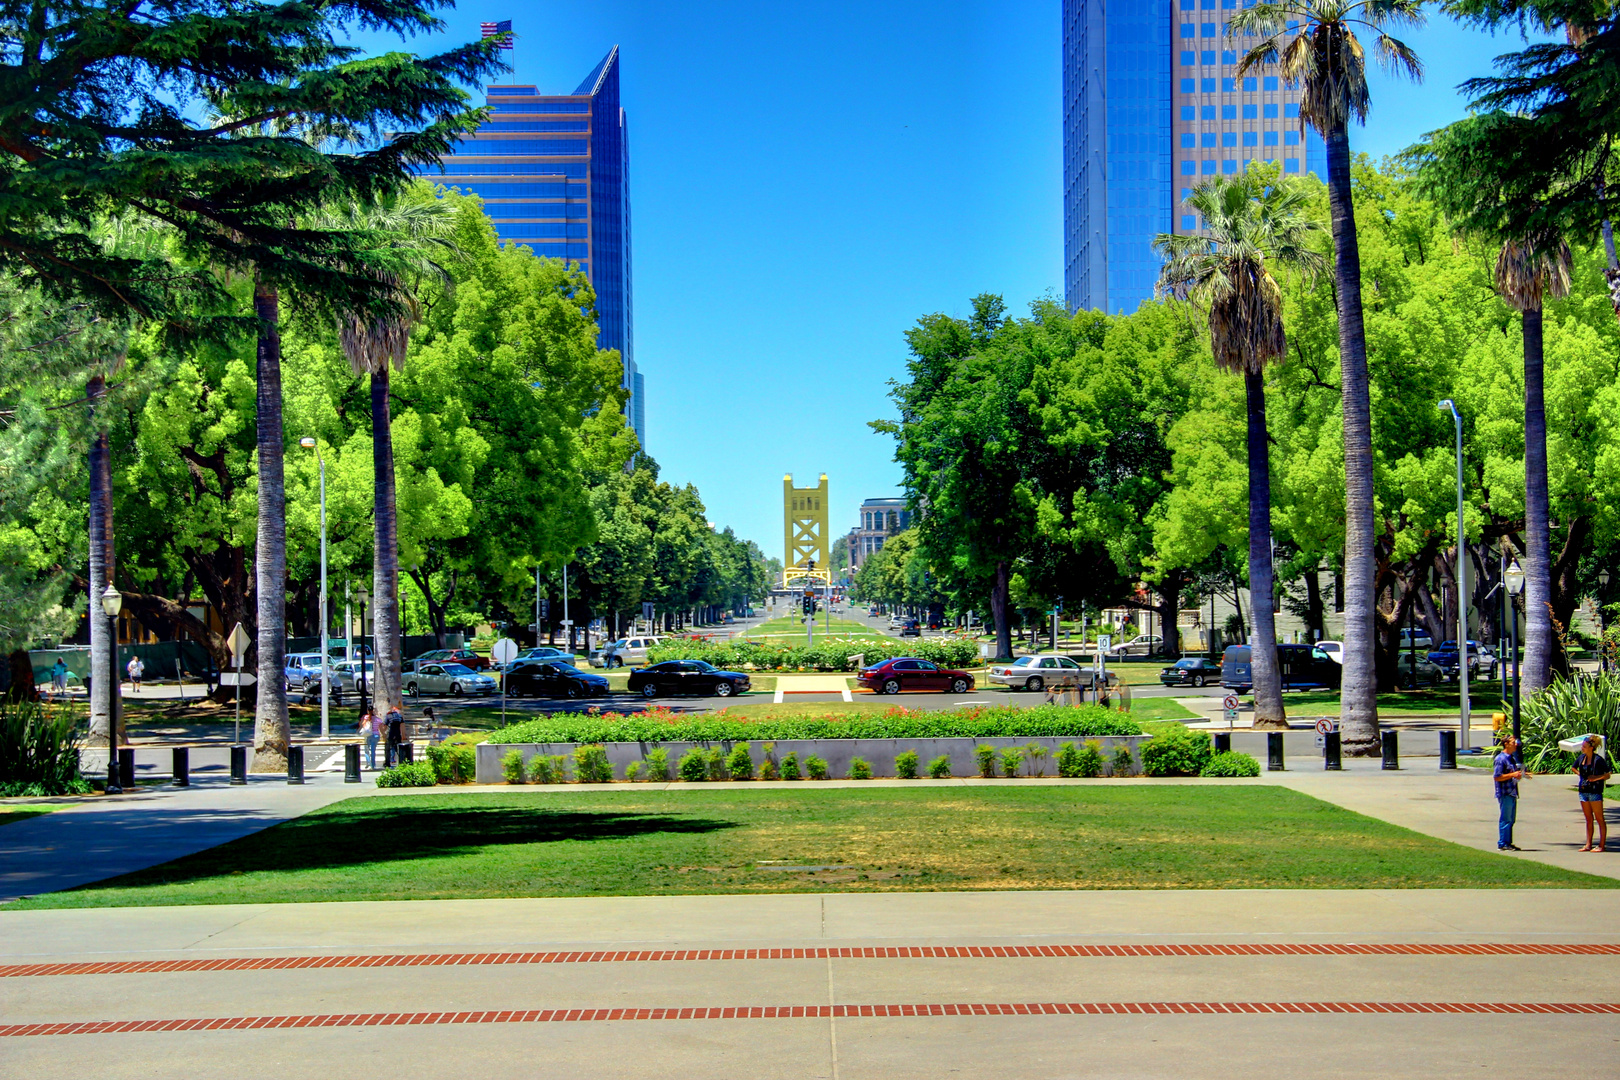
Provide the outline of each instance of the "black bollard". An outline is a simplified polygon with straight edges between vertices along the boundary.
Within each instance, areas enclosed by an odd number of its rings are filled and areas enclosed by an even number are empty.
[[[189,774],[189,747],[173,747],[172,752],[172,784],[177,787],[186,787],[190,785]]]
[[[1231,737],[1229,732],[1220,732],[1213,735],[1214,749],[1214,753],[1224,753],[1231,751]]]
[[[122,747],[118,751],[119,775],[119,783],[126,793],[133,791],[135,786],[135,771],[134,748]]]
[[[287,783],[300,785],[304,783],[304,747],[300,745],[292,745],[288,747],[287,758]]]
[[[1456,747],[1457,731],[1442,730],[1439,734],[1440,761],[1439,768],[1444,770],[1457,768]]]
[[[230,746],[230,785],[245,785],[247,781],[247,746],[239,744]]]
[[[1268,771],[1284,771],[1284,732],[1271,732],[1267,734],[1268,766]]]
[[[1328,732],[1323,736],[1324,744],[1323,750],[1324,764],[1324,771],[1342,771],[1341,750],[1341,737],[1339,731]]]
[[[401,741],[397,748],[397,763],[402,765],[406,764],[410,764],[414,762],[414,754],[413,743]]]
[[[1381,732],[1382,760],[1382,769],[1387,770],[1398,770],[1398,732],[1391,730]]]
[[[356,743],[346,743],[344,747],[345,763],[345,770],[344,783],[361,783],[360,745]]]

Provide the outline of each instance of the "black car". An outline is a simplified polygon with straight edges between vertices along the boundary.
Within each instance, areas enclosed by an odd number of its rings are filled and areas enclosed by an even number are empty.
[[[664,694],[689,694],[693,695],[727,697],[748,691],[751,679],[745,674],[720,670],[704,661],[668,661],[629,672],[628,689],[649,698]]]
[[[920,637],[922,633],[920,622],[917,618],[907,618],[903,620],[899,633],[900,637],[911,636],[916,636]]]
[[[605,695],[610,687],[605,677],[584,672],[567,663],[532,660],[520,660],[504,673],[505,692],[511,696],[527,695],[575,698]]]
[[[1202,687],[1209,683],[1219,683],[1222,665],[1206,658],[1182,658],[1172,666],[1161,669],[1160,682],[1166,686],[1190,685],[1196,687]]]

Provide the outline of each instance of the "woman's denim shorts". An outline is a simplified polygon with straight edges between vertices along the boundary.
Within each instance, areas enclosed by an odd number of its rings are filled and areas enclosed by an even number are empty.
[[[1579,800],[1583,802],[1603,802],[1604,796],[1600,793],[1579,793]]]

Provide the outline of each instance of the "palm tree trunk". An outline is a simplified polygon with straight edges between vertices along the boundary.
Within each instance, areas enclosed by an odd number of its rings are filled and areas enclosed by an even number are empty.
[[[260,324],[257,352],[257,406],[258,511],[255,569],[257,592],[257,691],[252,772],[285,771],[290,731],[284,681],[286,557],[286,538],[279,299],[277,288],[260,279],[254,282],[254,308]]]
[[[385,361],[370,379],[374,466],[374,570],[373,599],[375,614],[374,642],[377,704],[382,711],[402,705],[401,682],[398,545],[395,476],[391,434],[390,371]]]
[[[1347,753],[1364,755],[1378,752],[1380,743],[1376,696],[1377,690],[1375,620],[1376,588],[1373,470],[1370,411],[1370,386],[1362,308],[1359,256],[1351,188],[1348,134],[1342,125],[1326,136],[1332,230],[1335,246],[1335,277],[1341,373],[1346,496],[1345,541],[1345,617],[1341,703],[1342,748]]]
[[[1526,524],[1525,607],[1526,629],[1523,675],[1523,692],[1533,693],[1549,685],[1554,646],[1550,607],[1551,593],[1549,494],[1544,396],[1543,320],[1540,306],[1523,311],[1525,398],[1525,498]]]
[[[1288,726],[1282,700],[1274,615],[1275,587],[1271,545],[1269,452],[1263,372],[1245,371],[1249,489],[1249,580],[1253,629],[1250,645],[1255,715],[1255,729],[1284,729]]]
[[[88,745],[105,746],[122,742],[122,732],[113,732],[113,699],[119,688],[117,650],[110,619],[102,612],[101,599],[115,567],[109,443],[106,431],[96,431],[89,453],[89,620],[91,661]],[[86,395],[94,428],[96,408],[106,395],[105,376],[97,374],[88,379]]]

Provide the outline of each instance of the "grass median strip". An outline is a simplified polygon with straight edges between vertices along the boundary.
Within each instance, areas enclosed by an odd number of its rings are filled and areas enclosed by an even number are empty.
[[[1617,887],[1616,881],[1481,852],[1412,832],[1281,787],[1086,785],[1023,788],[1011,780],[1006,788],[859,789],[743,789],[667,792],[645,787],[598,793],[532,792],[356,797],[206,852],[93,885],[18,901],[15,908],[560,896],[869,891],[1166,888],[1366,888]],[[771,872],[772,865],[845,867],[804,873]]]

